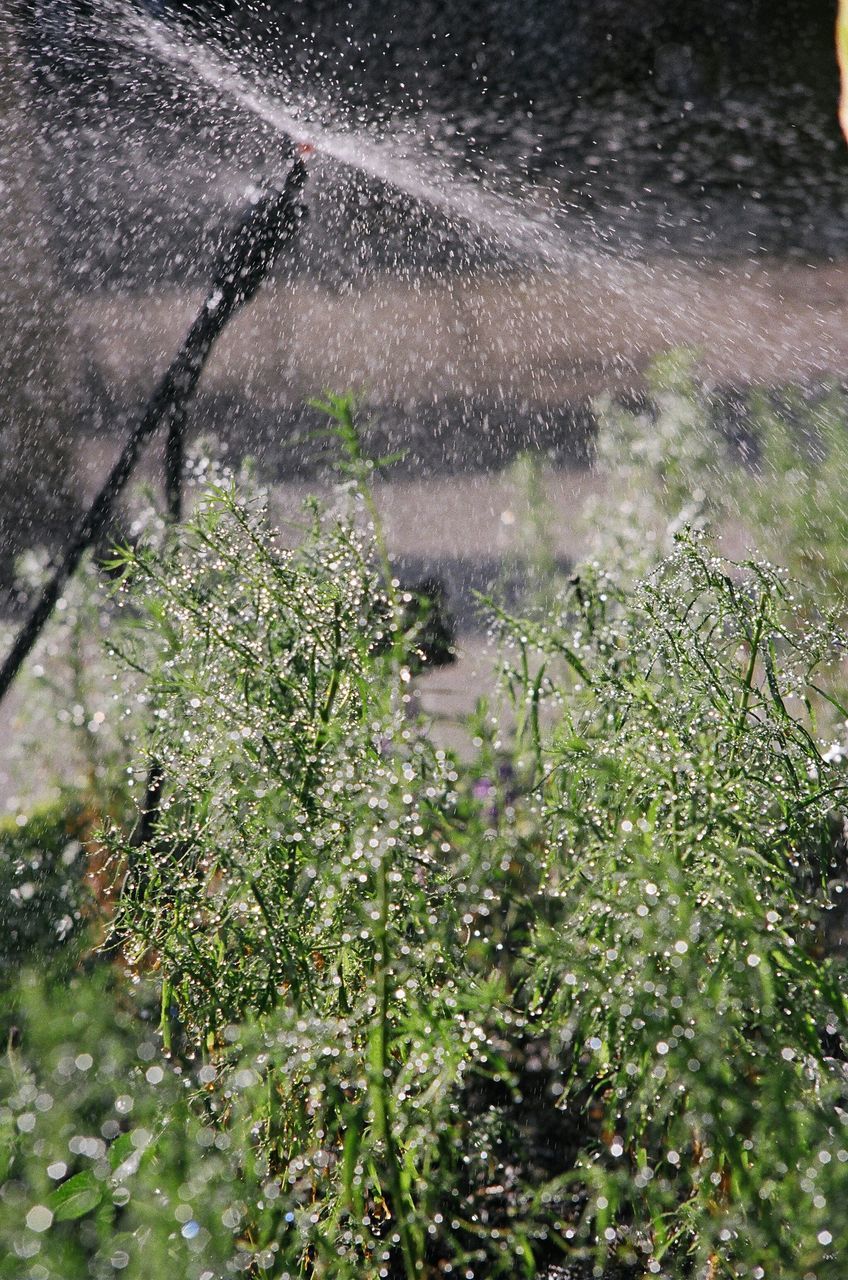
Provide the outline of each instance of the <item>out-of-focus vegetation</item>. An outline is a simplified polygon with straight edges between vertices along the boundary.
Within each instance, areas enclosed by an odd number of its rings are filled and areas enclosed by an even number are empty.
[[[0,845],[3,855],[0,864],[0,899],[4,904],[4,926],[0,940],[0,975],[5,986],[13,979],[23,963],[46,960],[72,966],[79,959],[90,902],[89,879],[92,861],[89,854],[93,823],[98,821],[75,794],[38,808],[22,819],[6,818],[0,825]]]
[[[758,555],[787,570],[795,597],[816,614],[823,606],[844,611],[848,600],[848,563],[844,553],[848,524],[844,499],[848,477],[848,398],[840,387],[828,386],[814,391],[791,387],[773,393],[753,392],[733,406],[698,386],[689,357],[677,353],[655,364],[646,403],[638,410],[625,410],[610,400],[600,400],[597,468],[610,488],[588,504],[584,517],[591,556],[633,575],[650,568],[671,549],[676,534],[686,528],[708,531],[735,555]]]
[[[756,407],[756,469],[717,442],[709,404],[680,365],[665,367],[642,414],[604,407],[598,451],[609,480],[584,565],[560,586],[547,563],[544,596],[519,619],[491,606],[503,649],[502,698],[475,718],[475,758],[461,761],[432,744],[410,693],[425,623],[390,574],[348,403],[330,400],[345,450],[348,502],[341,515],[308,508],[298,548],[281,549],[259,498],[229,485],[209,490],[184,528],[116,553],[109,631],[114,662],[135,681],[128,702],[134,776],[161,778],[143,824],[91,772],[87,797],[0,830],[9,929],[5,960],[0,1277],[61,1280],[114,1275],[379,1277],[535,1275],[557,1261],[579,1276],[842,1278],[847,1250],[846,974],[840,905],[844,879],[844,602],[835,513],[844,447],[837,399],[799,410],[797,433],[766,405]],[[733,513],[736,541],[752,535],[766,550],[758,559],[719,557],[709,529],[727,531]],[[31,965],[20,975],[10,961],[22,951]],[[783,485],[788,450],[799,475]]]

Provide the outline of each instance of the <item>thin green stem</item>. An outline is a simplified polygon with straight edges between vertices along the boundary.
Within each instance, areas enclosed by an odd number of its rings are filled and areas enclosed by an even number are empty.
[[[389,1084],[390,1075],[389,1056],[389,974],[390,962],[388,932],[390,900],[386,849],[380,853],[376,882],[378,916],[375,940],[377,948],[376,994],[377,998],[376,1019],[371,1044],[371,1099],[377,1138],[383,1143],[386,1156],[389,1191],[399,1236],[406,1280],[415,1280],[419,1275],[412,1236],[409,1228],[401,1183],[400,1164],[392,1127],[392,1111]]]

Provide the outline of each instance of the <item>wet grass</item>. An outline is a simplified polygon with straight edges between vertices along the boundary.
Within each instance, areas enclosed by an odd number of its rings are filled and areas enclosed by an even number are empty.
[[[844,731],[842,606],[763,560],[727,561],[698,529],[659,535],[637,571],[632,545],[648,524],[606,525],[604,548],[521,619],[489,606],[503,651],[502,693],[474,717],[475,758],[462,762],[435,746],[415,712],[412,686],[427,622],[392,578],[348,401],[330,400],[345,461],[345,500],[337,513],[309,508],[297,549],[281,549],[259,498],[225,484],[209,490],[186,526],[118,553],[114,661],[135,683],[116,703],[135,726],[135,773],[161,776],[144,823],[111,819],[99,836],[72,834],[61,812],[0,832],[12,923],[38,963],[20,978],[8,972],[1,1114],[0,1276],[53,1280],[113,1275],[312,1277],[531,1276],[559,1264],[582,1276],[841,1278],[848,1246],[845,1081],[846,985],[837,916],[844,864],[845,763],[829,739]],[[678,497],[700,526],[706,454],[694,394],[677,383],[660,404],[666,449],[653,459],[650,432],[629,456],[655,520],[676,522]],[[109,935],[97,951],[62,943],[98,933],[96,899],[105,903]],[[78,861],[85,841],[99,869],[85,900]],[[110,855],[114,904],[101,867]],[[608,429],[638,431],[619,417]]]

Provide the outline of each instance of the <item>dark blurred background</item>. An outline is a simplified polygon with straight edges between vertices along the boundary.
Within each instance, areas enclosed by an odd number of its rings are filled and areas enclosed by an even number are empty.
[[[475,168],[517,180],[542,181],[601,241],[608,235],[649,251],[659,244],[698,254],[769,250],[816,257],[845,251],[848,220],[848,160],[836,126],[835,4],[830,0],[552,0],[445,2],[426,0],[202,0],[139,0],[139,7],[213,37],[282,74],[289,86],[321,87],[339,119],[393,124],[416,120],[428,139]],[[170,76],[159,77],[150,65],[140,77],[109,38],[109,0],[28,0],[26,43],[39,78],[39,100],[54,132],[64,120],[69,163],[53,174],[52,198],[66,221],[83,223],[95,245],[87,258],[81,242],[66,246],[81,285],[133,270],[132,229],[150,226],[168,198],[167,183],[130,182],[128,152],[142,123],[149,133],[146,150],[177,143],[175,122],[186,102]],[[232,145],[235,122],[210,111],[207,120],[193,116],[195,163],[209,175]],[[111,165],[101,133],[113,120],[127,144],[113,149]],[[122,205],[109,198],[109,185],[121,187]]]
[[[559,465],[580,459],[592,423],[586,397],[674,343],[709,345],[714,379],[728,387],[781,377],[784,347],[815,375],[842,371],[848,245],[848,152],[837,130],[833,0],[476,0],[263,0],[138,0],[137,8],[227,49],[271,91],[320,98],[333,126],[409,140],[412,150],[518,197],[516,208],[554,210],[566,243],[588,249],[612,264],[599,286],[589,267],[562,284],[567,296],[536,300],[537,280],[518,298],[525,264],[501,262],[479,296],[475,283],[493,264],[471,234],[378,181],[319,163],[308,191],[312,216],[295,270],[297,289],[266,289],[203,382],[190,424],[258,454],[275,480],[310,474],[315,460],[303,398],[326,387],[364,386],[389,445],[407,447],[407,471],[425,482],[435,471],[496,468],[530,445]],[[0,581],[16,553],[34,540],[56,545],[181,335],[209,275],[210,257],[255,177],[281,169],[281,140],[225,97],[181,79],[120,39],[120,9],[107,0],[9,0],[1,17],[0,167],[3,262],[0,266],[0,379],[4,386],[0,474]],[[736,296],[752,262],[770,273],[763,296]],[[745,329],[724,335],[723,311]],[[646,264],[647,274],[626,276],[625,263]]]

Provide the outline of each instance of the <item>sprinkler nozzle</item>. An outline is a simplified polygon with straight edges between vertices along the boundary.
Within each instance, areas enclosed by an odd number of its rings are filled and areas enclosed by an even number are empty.
[[[313,144],[306,142],[296,143],[295,154],[298,158],[304,159],[315,153],[316,149]]]

